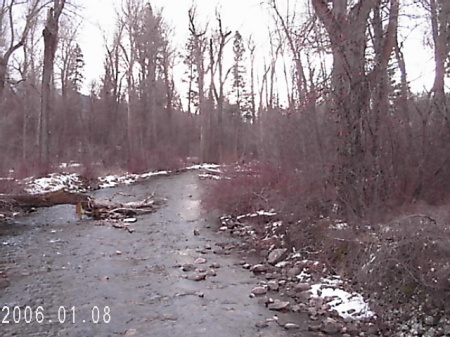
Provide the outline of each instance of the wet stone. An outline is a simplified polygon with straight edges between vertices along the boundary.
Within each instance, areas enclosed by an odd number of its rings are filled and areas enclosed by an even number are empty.
[[[298,325],[294,323],[287,323],[284,325],[284,329],[289,330],[294,330],[299,329],[299,325]]]
[[[279,286],[278,281],[274,280],[272,280],[268,282],[268,286],[269,290],[273,291],[277,291],[279,290]]]
[[[257,264],[252,267],[251,266],[251,271],[253,271],[255,273],[262,273],[267,271],[267,267],[265,265],[261,264]]]
[[[298,292],[302,292],[307,291],[311,289],[311,285],[307,283],[299,283],[295,286],[295,290]]]
[[[302,269],[296,266],[297,267],[290,268],[287,272],[287,276],[290,277],[294,278],[295,277],[301,273]]]
[[[251,293],[257,296],[264,295],[267,293],[267,287],[257,287],[253,288],[251,292],[253,292]]]
[[[341,329],[341,324],[335,320],[331,318],[327,318],[323,323],[322,328],[321,326],[321,331],[326,333],[327,334],[331,334],[338,333]]]
[[[292,307],[292,311],[295,312],[302,312],[307,311],[307,306],[303,303],[299,303],[301,304],[297,304]]]
[[[192,264],[185,264],[182,266],[182,270],[186,272],[195,270],[195,266]]]
[[[267,260],[269,264],[274,265],[284,260],[288,255],[288,249],[284,248],[280,249],[275,249],[271,252],[270,253]]]
[[[207,275],[204,273],[200,273],[198,274],[188,275],[186,278],[190,280],[196,281],[200,281],[205,280]]]
[[[219,263],[213,263],[209,266],[211,267],[209,268],[218,269],[221,267]]]
[[[215,269],[210,269],[206,272],[207,276],[217,276],[217,273]]]
[[[265,275],[266,279],[270,280],[276,278],[276,275],[272,273],[268,273]]]
[[[279,311],[284,310],[288,310],[290,307],[290,302],[288,301],[282,301],[278,299],[275,299],[274,302],[269,304],[268,307],[271,310]]]
[[[204,258],[197,258],[194,262],[194,264],[203,264],[207,263],[207,260]]]

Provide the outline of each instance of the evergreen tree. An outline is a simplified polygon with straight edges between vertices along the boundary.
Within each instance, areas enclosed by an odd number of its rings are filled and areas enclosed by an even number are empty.
[[[232,87],[233,103],[237,106],[237,110],[240,115],[247,118],[251,116],[251,111],[249,101],[249,95],[246,89],[246,78],[245,55],[246,50],[244,44],[243,38],[239,31],[236,31],[234,36],[233,47],[234,59],[234,63],[232,68],[233,80]]]
[[[85,78],[83,73],[85,64],[84,56],[80,47],[77,43],[73,51],[73,60],[69,68],[69,78],[70,84],[73,90],[79,92]]]

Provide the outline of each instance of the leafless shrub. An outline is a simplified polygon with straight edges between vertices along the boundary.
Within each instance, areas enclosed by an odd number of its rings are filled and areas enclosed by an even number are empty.
[[[415,305],[432,314],[438,311],[449,314],[446,304],[450,299],[450,247],[448,243],[450,239],[450,230],[446,224],[437,221],[433,218],[424,214],[412,214],[398,218],[386,225],[381,226],[377,242],[364,246],[359,258],[361,268],[355,275],[367,291],[372,293],[376,299],[393,307],[409,306]]]

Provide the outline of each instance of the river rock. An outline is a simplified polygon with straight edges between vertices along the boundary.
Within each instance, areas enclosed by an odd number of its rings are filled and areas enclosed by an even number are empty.
[[[292,323],[286,323],[283,327],[285,328],[283,329],[290,330],[294,330],[299,329],[299,325]]]
[[[294,289],[295,289],[296,292],[302,292],[307,291],[311,289],[311,285],[307,283],[300,283],[296,284]]]
[[[195,270],[195,266],[192,264],[185,264],[182,266],[182,270],[186,272],[188,271],[192,271]]]
[[[267,293],[267,287],[261,286],[263,287],[257,287],[253,288],[251,292],[253,292],[251,293],[257,296],[264,295]]]
[[[265,265],[261,264],[257,264],[252,267],[251,266],[251,271],[253,271],[255,273],[262,273],[267,271],[267,267]]]
[[[200,281],[205,280],[207,275],[204,273],[199,273],[197,274],[189,275],[188,274],[187,279],[195,281]]]
[[[323,323],[321,327],[321,331],[326,333],[327,334],[334,334],[340,332],[341,328],[342,328],[341,324],[335,320],[331,318],[327,318]]]
[[[204,264],[208,261],[204,258],[197,258],[194,262],[194,264]]]
[[[302,269],[300,267],[296,266],[291,268],[287,271],[287,276],[293,278],[294,278],[301,273]]]
[[[279,289],[279,285],[277,280],[272,280],[268,282],[268,286],[269,290],[274,291],[278,291]]]
[[[294,305],[293,305],[291,309],[293,311],[291,312],[297,313],[303,311],[301,310],[302,306],[301,308],[300,304],[296,304]],[[305,305],[302,303],[300,303],[304,305],[305,311],[306,309],[306,305]]]
[[[431,328],[423,334],[423,337],[433,337],[437,336],[437,332],[435,328]]]
[[[281,261],[283,261],[288,255],[288,249],[284,248],[280,248],[282,249],[275,249],[272,251],[270,253],[268,257],[268,263],[272,265],[274,265]]]
[[[269,304],[268,307],[271,310],[279,311],[284,310],[288,310],[290,307],[290,302],[288,301],[282,301],[278,299],[275,299],[274,302]]]
[[[211,268],[212,269],[210,269],[205,273],[209,276],[217,276],[217,273],[215,269]]]

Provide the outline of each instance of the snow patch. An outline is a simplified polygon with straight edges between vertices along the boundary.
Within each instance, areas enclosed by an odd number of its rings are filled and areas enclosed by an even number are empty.
[[[269,211],[261,210],[254,213],[250,213],[242,215],[237,216],[236,219],[239,220],[244,218],[262,216],[274,216],[278,213],[276,213],[272,210]]]
[[[141,174],[133,174],[127,173],[123,175],[108,175],[103,177],[99,177],[100,184],[99,185],[100,188],[108,188],[117,186],[120,184],[128,185],[151,177],[163,175],[167,175],[171,172],[167,171],[157,171],[155,172],[149,172]]]
[[[220,167],[220,165],[214,164],[203,163],[205,164],[199,164],[190,166],[185,169],[190,170],[206,169],[211,170],[217,169],[216,170]],[[219,172],[221,171],[216,171]]]
[[[27,186],[25,189],[28,193],[33,194],[56,191],[62,189],[66,189],[73,192],[84,191],[83,183],[78,175],[74,173],[70,174],[64,173],[52,173],[45,177],[37,178],[38,179],[28,178],[23,181]]]
[[[335,311],[343,318],[355,319],[370,318],[375,316],[374,312],[370,310],[369,305],[361,294],[355,292],[351,293],[336,287],[342,284],[342,281],[336,277],[331,279],[330,278],[322,279],[322,283],[311,285],[311,289],[309,291],[313,297],[331,298],[331,301],[327,303],[330,307],[329,311]]]

